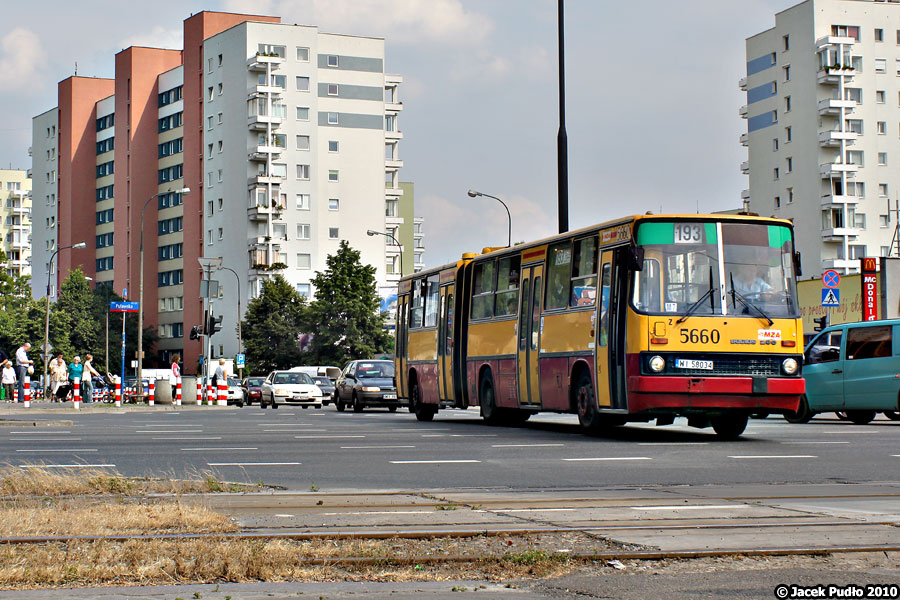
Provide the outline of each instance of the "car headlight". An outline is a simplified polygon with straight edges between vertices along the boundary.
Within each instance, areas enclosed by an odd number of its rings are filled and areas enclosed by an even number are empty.
[[[362,391],[367,392],[376,392],[380,391],[380,388],[376,386],[374,387],[368,386],[364,386],[363,388],[362,386]]]
[[[785,374],[789,375],[793,375],[797,373],[799,366],[798,361],[793,358],[786,358],[782,364],[782,369]]]
[[[323,397],[321,390],[317,389],[310,393],[310,396],[315,398],[319,398]]]
[[[289,395],[289,391],[282,389],[275,389],[274,392],[275,395],[279,395],[284,396]]]
[[[649,366],[651,370],[656,373],[662,372],[664,370],[666,363],[664,358],[658,355],[652,356],[649,361]]]

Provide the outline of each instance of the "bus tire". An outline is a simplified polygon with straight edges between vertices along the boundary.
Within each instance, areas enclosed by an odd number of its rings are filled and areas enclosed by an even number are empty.
[[[500,425],[502,412],[496,405],[496,401],[493,382],[492,375],[489,373],[483,376],[481,383],[480,396],[481,416],[488,425]]]
[[[870,423],[876,417],[876,412],[872,410],[851,410],[847,412],[848,419],[855,424],[860,425],[864,425]]]
[[[728,414],[711,419],[711,424],[718,437],[722,440],[730,441],[738,439],[745,429],[748,423],[748,415],[744,414]]]
[[[507,425],[513,426],[520,425],[526,422],[533,413],[531,411],[520,409],[506,409],[505,420]]]
[[[596,405],[594,389],[590,374],[586,371],[582,371],[578,378],[575,390],[574,401],[581,428],[588,433],[593,433],[602,428],[603,424],[602,418]]]
[[[424,422],[431,422],[437,411],[436,408],[422,403],[420,395],[420,388],[417,379],[412,381],[410,388],[409,400],[410,406],[409,411],[415,414],[417,421]]]
[[[896,411],[884,411],[884,416],[891,420],[896,421],[900,421],[900,412]]]
[[[797,424],[801,424],[808,423],[813,417],[815,413],[810,411],[806,395],[802,395],[797,412],[785,414],[784,417],[787,422]]]

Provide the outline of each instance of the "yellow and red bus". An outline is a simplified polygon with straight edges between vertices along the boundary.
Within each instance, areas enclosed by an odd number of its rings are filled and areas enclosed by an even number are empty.
[[[395,355],[398,389],[420,420],[431,420],[441,407],[480,407],[482,418],[493,424],[522,422],[537,412],[577,413],[582,429],[591,432],[628,422],[672,423],[677,416],[687,417],[689,426],[712,427],[721,438],[732,439],[742,434],[751,413],[795,413],[805,389],[801,373],[803,336],[796,291],[798,263],[790,221],[745,215],[639,215],[589,227],[526,244],[463,255],[461,261],[404,277],[399,284]]]

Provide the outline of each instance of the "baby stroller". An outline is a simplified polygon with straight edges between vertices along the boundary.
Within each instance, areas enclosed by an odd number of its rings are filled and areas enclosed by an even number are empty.
[[[54,395],[54,402],[66,402],[73,390],[73,386],[67,382],[60,385],[57,389]]]
[[[108,373],[103,376],[93,376],[92,381],[95,392],[100,392],[100,402],[110,402],[114,393],[114,389],[115,383],[113,377]]]

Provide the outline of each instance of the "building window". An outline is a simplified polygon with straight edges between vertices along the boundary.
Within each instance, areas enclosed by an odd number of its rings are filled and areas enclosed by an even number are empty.
[[[217,149],[218,153],[222,153],[223,151],[223,141],[218,141],[217,145]]]
[[[213,116],[211,115],[207,117],[207,126],[208,130],[212,130],[213,126]]]
[[[218,240],[221,241],[223,240],[224,236],[224,231],[222,227],[219,227],[217,232],[218,234]]]
[[[208,58],[208,72],[211,73],[212,73],[213,69],[213,60],[212,58]]]
[[[327,87],[327,95],[332,96],[338,96],[339,94],[339,89],[338,84],[328,84]]]
[[[860,119],[847,119],[845,122],[846,127],[846,131],[851,132],[857,133],[859,135],[863,135],[863,121]]]
[[[329,67],[335,68],[339,66],[338,57],[337,55],[328,55],[326,58],[326,65]]]
[[[789,204],[793,203],[794,197],[793,189],[794,188],[790,187],[786,189],[787,195],[787,203]]]
[[[298,283],[296,286],[297,291],[299,296],[303,298],[310,298],[310,284]]]
[[[218,124],[222,124],[223,122],[223,113],[221,112],[220,111],[217,115],[217,122]]]
[[[220,211],[222,211],[224,207],[224,203],[223,198],[218,198],[217,203],[217,209]]]
[[[309,47],[296,47],[296,57],[297,61],[302,62],[309,62]]]
[[[783,51],[789,51],[790,47],[790,36],[788,35],[784,35],[783,38]]]
[[[786,82],[791,80],[791,69],[790,65],[787,65],[783,67],[783,80]]]
[[[209,145],[208,143],[208,158],[210,158],[210,160],[213,156],[213,150],[214,146],[211,142]]]
[[[330,152],[335,153],[339,151],[339,141],[329,140],[328,143],[328,152]]]
[[[846,164],[857,165],[864,168],[864,151],[855,151],[851,150],[846,152]]]
[[[775,52],[771,52],[773,53],[770,53],[770,60],[772,65],[778,64],[777,63],[777,56]]]
[[[306,151],[310,150],[310,139],[308,135],[296,135],[296,144],[297,150]]]
[[[303,270],[307,270],[311,268],[311,254],[299,253],[297,255],[297,268]]]
[[[297,240],[310,240],[310,231],[311,229],[309,224],[297,223]]]
[[[339,120],[338,113],[334,112],[328,112],[327,115],[327,123],[330,124],[338,124]]]
[[[302,164],[297,164],[297,179],[302,180],[310,180],[310,165]]]
[[[890,247],[886,246],[881,246],[880,249],[880,256],[883,257],[889,257],[890,255]]]
[[[884,40],[884,30],[880,28],[875,28],[874,31],[874,41],[877,42],[883,42]]]
[[[212,200],[208,200],[207,203],[207,216],[213,216],[214,214],[214,204]]]
[[[780,171],[777,167],[773,169],[773,180],[778,180],[780,177]]]
[[[296,194],[296,210],[310,210],[310,194]]]
[[[883,104],[886,102],[886,92],[883,90],[877,90],[876,93],[876,103]]]
[[[886,133],[886,122],[882,121],[877,121],[876,126],[877,134],[881,135],[885,135]]]
[[[878,184],[879,192],[879,196],[882,197],[888,197],[888,184],[886,183],[880,183]]]
[[[787,95],[784,99],[784,103],[785,111],[786,113],[791,111],[791,97]]]
[[[310,78],[306,76],[296,76],[296,87],[297,91],[309,92],[310,87]]]
[[[214,89],[211,85],[209,88],[208,86],[208,100],[213,102],[214,98]]]
[[[777,195],[774,199],[774,207],[775,209],[779,209],[781,206],[781,198],[778,196]]]
[[[335,240],[339,238],[339,228],[333,227],[335,228],[329,228],[329,239]]]
[[[890,219],[889,215],[879,215],[879,225],[881,228],[885,228],[889,227],[890,223]]]
[[[785,142],[789,144],[792,140],[792,127],[785,127]]]
[[[786,157],[786,172],[788,173],[792,172],[793,168],[793,161],[792,157],[788,157],[787,159]]]
[[[331,211],[335,211],[339,210],[340,203],[340,199],[332,198],[328,200],[328,209]]]
[[[773,151],[778,151],[779,149],[779,141],[777,138],[773,138],[772,142],[773,146]]]
[[[303,121],[309,121],[309,107],[296,107],[296,119]]]
[[[887,156],[887,152],[879,152],[878,155],[878,165],[881,166],[886,166],[888,160]]]
[[[339,181],[339,171],[337,170],[329,170],[328,175],[328,180],[331,182],[335,182]]]
[[[884,58],[875,58],[875,70],[876,74],[882,74],[886,73],[886,68],[887,60]]]

